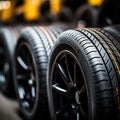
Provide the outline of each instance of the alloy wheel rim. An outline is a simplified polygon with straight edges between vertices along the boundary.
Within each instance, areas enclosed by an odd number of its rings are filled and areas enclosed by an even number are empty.
[[[19,45],[17,51],[17,55],[16,59],[17,63],[16,62],[17,71],[16,69],[17,73],[16,76],[17,80],[17,84],[18,96],[20,100],[20,103],[25,110],[29,112],[31,112],[33,109],[35,105],[36,95],[36,81],[35,68],[34,64],[33,57],[32,53],[30,52],[30,48],[28,44],[27,43],[23,43]]]
[[[52,82],[52,97],[55,114],[57,120],[63,119],[64,120],[78,120],[82,119],[84,120],[88,119],[88,100],[86,87],[85,85],[83,71],[82,73],[81,68],[77,59],[71,52],[67,50],[63,50],[57,55],[53,63],[52,70],[51,78]]]

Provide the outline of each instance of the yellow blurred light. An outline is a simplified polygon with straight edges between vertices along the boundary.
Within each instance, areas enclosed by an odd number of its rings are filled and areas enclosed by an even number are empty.
[[[4,9],[8,9],[11,5],[11,2],[10,1],[6,1],[5,3],[4,1]]]
[[[11,4],[11,1],[0,1],[0,10],[4,10],[10,8]]]
[[[31,3],[30,0],[25,0],[24,7],[24,16],[27,21],[37,20],[40,16],[40,12],[39,11],[40,5],[42,1],[40,0],[31,0]]]
[[[61,2],[62,4],[61,0],[50,0],[50,10],[52,14],[57,14],[61,9]]]
[[[3,10],[3,1],[0,1],[0,10]]]
[[[14,11],[13,13],[14,7],[14,2],[9,0],[7,1],[2,1],[0,2],[1,10],[1,19],[0,17],[1,21],[8,22],[6,21],[11,21],[13,17],[13,15]]]
[[[88,3],[91,5],[96,6],[100,6],[102,4],[103,0],[88,0]]]

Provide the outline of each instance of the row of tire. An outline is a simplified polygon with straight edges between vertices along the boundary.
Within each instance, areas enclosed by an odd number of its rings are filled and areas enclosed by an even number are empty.
[[[114,120],[120,120],[120,25],[113,26],[109,26],[104,28],[76,28],[66,24],[61,23],[57,24],[47,25],[31,26],[1,27],[0,30],[0,89],[2,93],[8,96],[13,97],[18,101],[23,118],[27,120],[45,119],[60,120],[107,120],[105,119]]]
[[[3,18],[5,14],[8,19],[8,15],[8,14],[3,12],[2,14],[1,12],[1,25],[6,25],[31,24],[48,24],[56,22],[66,22],[71,23],[77,25],[81,24],[81,23],[88,27],[102,27],[110,25],[119,24],[120,22],[120,16],[118,11],[120,11],[120,2],[119,0],[113,1],[115,0],[100,0],[98,1],[103,1],[101,4],[97,5],[88,4],[88,1],[86,0],[80,0],[82,1],[76,0],[64,0],[60,1],[63,3],[61,5],[57,5],[55,6],[59,6],[61,9],[55,13],[52,13],[50,7],[51,9],[50,2],[52,1],[48,0],[43,1],[45,2],[42,1],[42,4],[41,4],[39,9],[37,10],[41,10],[37,13],[41,12],[38,14],[38,18],[33,18],[33,20],[24,20],[28,18],[24,17],[27,15],[30,16],[22,11],[22,8],[20,7],[23,3],[24,4],[26,3],[22,1],[18,2],[17,0],[17,4],[15,8],[13,9],[16,11],[14,16],[12,17],[13,16],[9,14],[12,18],[6,21],[2,20],[2,16]],[[18,12],[18,16],[16,12],[20,10],[15,10],[20,8],[19,7],[21,8],[21,12]],[[9,10],[9,8],[8,10],[12,15],[14,12],[15,11],[11,12]],[[96,1],[92,1],[93,3]],[[30,11],[29,13],[31,13]]]

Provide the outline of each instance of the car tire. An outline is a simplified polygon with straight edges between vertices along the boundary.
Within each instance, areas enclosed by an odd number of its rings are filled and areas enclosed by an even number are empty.
[[[83,24],[83,26],[90,27],[95,27],[97,23],[97,18],[98,12],[97,8],[96,8],[92,6],[87,4],[84,4],[82,5],[77,9],[75,14],[74,21],[75,25]]]
[[[101,5],[99,8],[98,15],[97,23],[97,27],[101,28],[104,27],[112,25],[115,25],[120,23],[120,19],[119,12],[118,13],[119,9],[120,1],[118,0],[115,1],[111,0],[105,0]]]
[[[119,92],[117,77],[114,67],[113,62],[110,57],[108,52],[105,47],[106,43],[102,44],[101,41],[104,42],[104,40],[99,38],[92,30],[88,29],[79,29],[77,30],[69,30],[64,32],[58,37],[58,41],[55,45],[52,51],[48,62],[47,81],[47,90],[48,100],[51,118],[53,120],[57,120],[61,119],[68,120],[74,119],[93,120],[104,120],[108,119],[112,120],[117,118],[118,112],[118,90]]]
[[[13,56],[14,58],[14,53],[16,42],[16,40],[18,36],[17,30],[14,28],[16,30],[16,34],[15,31],[10,27],[4,27],[0,28],[0,37],[1,35],[0,42],[0,91],[5,95],[8,97],[14,98],[15,96],[14,86],[13,79],[14,65],[14,61]]]
[[[42,119],[44,116],[44,119],[50,119],[49,114],[46,89],[46,78],[47,64],[50,52],[55,43],[56,39],[57,41],[56,37],[63,31],[61,30],[57,30],[60,28],[56,28],[56,30],[52,30],[50,30],[55,28],[52,28],[50,29],[51,26],[31,26],[33,27],[28,27],[24,29],[23,30],[21,33],[16,46],[15,58],[16,64],[16,71],[15,75],[14,75],[16,79],[14,80],[15,82],[15,86],[17,98],[20,106],[20,110],[23,117],[24,118],[28,120]]]

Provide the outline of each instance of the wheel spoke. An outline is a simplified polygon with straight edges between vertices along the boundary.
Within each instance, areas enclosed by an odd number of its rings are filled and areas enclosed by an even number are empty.
[[[2,70],[0,74],[0,81],[3,83],[5,83],[8,77],[9,77],[9,72],[8,74],[9,70],[9,66],[8,63],[5,63]]]
[[[23,87],[19,87],[18,90],[19,95],[20,99],[22,99],[23,100],[25,95],[25,91]]]
[[[34,83],[31,82],[32,84],[27,87],[26,85],[22,86],[24,85],[18,87],[18,90],[19,96],[22,102],[22,105],[27,108],[32,107],[33,106],[36,94]],[[29,79],[29,84],[30,84],[30,80]]]
[[[77,115],[76,118],[77,116],[77,120],[80,120],[80,113],[75,114]]]
[[[83,85],[80,90],[79,92],[79,96],[80,95],[85,92],[86,92],[86,88],[85,85]]]
[[[56,64],[58,71],[60,74],[62,78],[64,83],[69,87],[71,86],[69,85],[70,81],[69,78],[63,66],[59,63],[57,64]]]
[[[5,83],[6,79],[3,73],[0,73],[0,83]]]
[[[18,90],[19,96],[22,102],[22,105],[25,107],[30,107],[30,98],[31,100],[30,95],[23,87],[19,87]]]
[[[18,62],[21,67],[25,70],[29,70],[29,67],[28,66],[19,55],[17,58],[17,60]]]
[[[70,66],[68,61],[69,61],[67,57],[67,55],[65,55],[65,65],[66,63],[67,73],[70,81],[69,85],[71,83],[72,86],[74,84],[71,76],[70,70]]]
[[[30,94],[32,98],[35,98],[36,94],[35,83],[35,81],[31,79],[30,80],[29,78],[28,83],[30,87],[30,91],[31,93]]]
[[[31,95],[34,99],[35,98],[36,94],[35,86],[32,86],[31,89]]]
[[[73,69],[74,71],[73,72],[74,82],[75,84],[76,78],[76,70],[77,64],[78,63],[74,62],[74,66]]]
[[[59,83],[55,83],[57,84],[52,85],[53,90],[54,90],[60,94],[65,95],[69,94],[68,93],[68,91],[64,89],[61,87],[60,87]]]
[[[108,25],[111,25],[112,23],[112,22],[111,18],[107,17],[106,16],[105,20]]]

